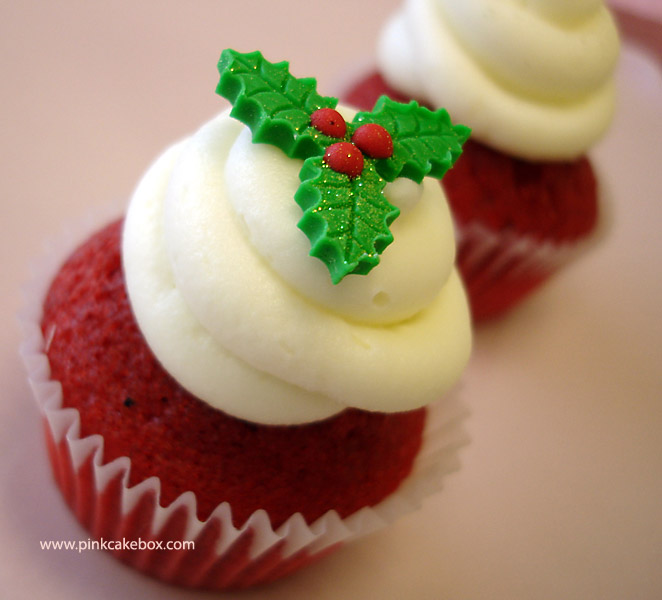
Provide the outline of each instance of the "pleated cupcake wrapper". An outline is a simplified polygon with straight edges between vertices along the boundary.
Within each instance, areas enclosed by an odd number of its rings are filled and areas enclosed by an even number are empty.
[[[422,447],[411,474],[396,491],[376,506],[364,508],[343,519],[333,510],[309,525],[298,512],[277,529],[273,529],[266,511],[258,510],[240,527],[233,526],[231,506],[221,503],[204,523],[197,518],[195,493],[187,491],[166,507],[159,506],[160,480],[153,476],[129,488],[130,458],[121,457],[103,465],[103,438],[97,435],[80,438],[80,417],[76,409],[62,407],[61,384],[50,379],[50,367],[44,351],[48,344],[41,332],[42,301],[49,282],[56,270],[81,237],[69,230],[60,244],[51,245],[46,258],[33,271],[33,281],[24,289],[25,305],[19,317],[24,337],[19,351],[28,372],[28,379],[42,415],[49,456],[55,478],[67,502],[80,521],[94,537],[114,541],[141,540],[144,548],[112,550],[121,560],[150,575],[179,585],[217,589],[245,587],[277,579],[319,559],[342,545],[378,530],[405,514],[418,509],[425,497],[442,489],[443,477],[459,467],[458,449],[469,441],[462,424],[468,413],[456,390],[429,409]],[[194,541],[193,549],[167,550],[164,545],[168,542]],[[82,221],[86,231],[95,219]]]
[[[508,232],[495,232],[479,223],[458,224],[456,229],[459,249],[458,260],[468,274],[477,273],[488,273],[492,278],[503,277],[515,278],[550,274],[573,259],[584,248],[582,243],[557,244],[541,242],[530,237]]]
[[[563,267],[574,261],[604,238],[611,225],[611,206],[603,179],[599,174],[599,169],[594,167],[599,187],[599,213],[595,228],[584,237],[574,241],[557,243],[550,241],[542,241],[529,235],[510,231],[495,231],[478,222],[462,223],[456,222],[455,227],[458,251],[457,262],[468,290],[475,316],[479,319],[494,301],[493,295],[502,294],[513,304],[523,298],[537,286]],[[508,296],[508,290],[519,289],[519,293]],[[503,306],[503,310],[511,306]]]

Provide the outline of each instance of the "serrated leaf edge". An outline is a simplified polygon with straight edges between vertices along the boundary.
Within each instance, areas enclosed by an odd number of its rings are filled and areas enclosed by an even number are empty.
[[[304,212],[297,226],[304,232],[311,242],[310,255],[322,260],[328,269],[333,283],[336,284],[349,274],[366,274],[380,262],[380,254],[394,239],[389,227],[400,213],[399,209],[389,203],[383,193],[386,181],[380,178],[383,183],[380,194],[384,202],[393,209],[385,213],[382,224],[388,233],[376,231],[372,241],[371,251],[365,252],[355,260],[347,261],[348,249],[341,241],[340,237],[329,233],[329,223],[318,209],[323,200],[321,190],[312,182],[323,176],[324,169],[330,169],[321,161],[321,157],[311,157],[305,161],[300,172],[301,185],[295,194],[295,199]],[[368,221],[364,221],[372,230],[376,228]],[[363,168],[375,168],[368,162]]]

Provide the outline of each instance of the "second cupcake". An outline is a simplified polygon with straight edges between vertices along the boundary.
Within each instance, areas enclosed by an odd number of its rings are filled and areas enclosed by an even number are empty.
[[[472,129],[472,139],[467,143],[462,157],[443,181],[458,229],[458,264],[468,289],[474,319],[481,320],[497,317],[512,308],[594,240],[603,220],[600,183],[586,154],[611,123],[615,95],[614,74],[620,41],[611,13],[600,0],[565,2],[542,0],[532,3],[440,0],[407,0],[385,27],[377,48],[378,69],[350,86],[341,98],[353,105],[368,109],[382,93],[401,101],[413,98],[430,107],[443,106]]]

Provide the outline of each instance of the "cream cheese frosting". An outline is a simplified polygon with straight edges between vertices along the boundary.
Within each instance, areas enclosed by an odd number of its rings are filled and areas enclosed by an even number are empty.
[[[322,261],[309,256],[310,242],[296,226],[303,213],[294,200],[302,161],[289,159],[276,147],[252,143],[250,130],[224,112],[192,136],[170,148],[151,166],[137,187],[128,209],[123,232],[123,263],[129,299],[139,327],[159,362],[184,388],[211,405],[237,417],[265,424],[298,424],[323,419],[350,407],[387,412],[411,410],[435,401],[455,383],[467,361],[471,344],[469,313],[464,291],[454,265],[454,238],[450,213],[438,182],[426,179],[421,185],[393,182],[384,193],[403,210],[391,227],[395,240],[385,251],[378,266],[367,275],[350,275],[334,286]]]
[[[572,159],[584,153],[606,130],[612,118],[615,97],[614,72],[619,50],[619,37],[612,15],[601,0],[405,0],[401,9],[388,23],[380,38],[377,54],[379,70],[392,87],[435,108],[444,107],[459,120],[472,128],[472,137],[503,151],[528,159]]]

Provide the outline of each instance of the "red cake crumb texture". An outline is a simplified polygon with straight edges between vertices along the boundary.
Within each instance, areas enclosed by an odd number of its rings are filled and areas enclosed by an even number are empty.
[[[464,145],[462,154],[454,166],[444,177],[443,184],[454,216],[459,223],[479,222],[493,231],[509,230],[531,236],[535,239],[552,241],[556,243],[569,242],[579,239],[594,229],[598,213],[596,180],[589,160],[585,157],[569,162],[531,162],[515,158],[470,139]],[[344,96],[344,101],[368,111],[382,94],[401,102],[409,102],[408,98],[390,88],[379,74],[374,73],[361,81]]]
[[[73,254],[55,278],[45,301],[42,325],[53,379],[62,382],[63,406],[77,408],[81,417],[81,437],[100,433],[104,439],[104,463],[125,455],[131,459],[130,486],[154,475],[161,479],[161,504],[166,506],[184,491],[192,490],[197,495],[198,517],[204,521],[220,502],[229,501],[236,527],[241,525],[256,509],[266,509],[275,528],[299,510],[309,523],[334,508],[343,518],[365,506],[375,505],[395,490],[410,471],[421,444],[426,409],[396,414],[379,414],[350,409],[331,419],[304,426],[264,426],[239,420],[209,406],[184,390],[164,371],[150,351],[138,329],[127,298],[120,256],[121,220],[99,231]]]

